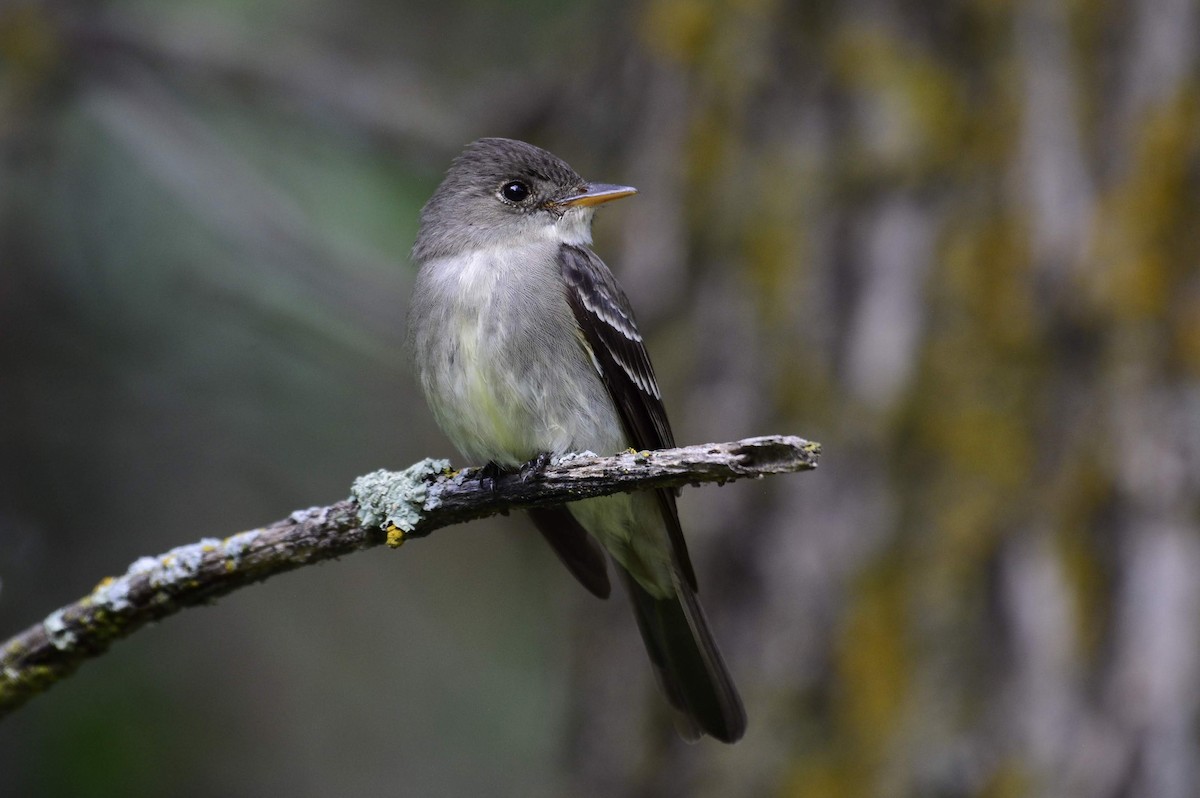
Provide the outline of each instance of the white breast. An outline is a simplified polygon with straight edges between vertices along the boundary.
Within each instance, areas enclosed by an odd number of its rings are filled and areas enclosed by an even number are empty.
[[[515,467],[543,452],[561,453],[586,449],[598,452],[615,452],[626,445],[619,418],[587,352],[567,302],[557,260],[557,240],[535,241],[530,245],[483,248],[459,257],[431,261],[422,267],[414,297],[414,348],[423,386],[438,423],[464,455],[480,462],[490,460]]]

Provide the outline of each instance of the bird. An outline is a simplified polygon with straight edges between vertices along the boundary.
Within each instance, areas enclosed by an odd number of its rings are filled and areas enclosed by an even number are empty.
[[[487,464],[484,473],[536,474],[555,456],[584,451],[600,454],[674,447],[674,439],[651,362],[629,300],[609,268],[592,250],[591,225],[596,206],[637,193],[632,187],[586,181],[562,159],[532,144],[505,138],[483,138],[467,145],[423,208],[411,258],[419,268],[411,298],[408,343],[419,381],[436,422],[462,455]],[[680,524],[673,490],[659,489],[592,498],[527,512],[568,570],[595,596],[606,599],[612,591],[606,563],[610,558],[628,593],[649,658],[682,737],[692,742],[705,735],[726,743],[737,742],[746,731],[746,712],[697,597],[697,583]]]

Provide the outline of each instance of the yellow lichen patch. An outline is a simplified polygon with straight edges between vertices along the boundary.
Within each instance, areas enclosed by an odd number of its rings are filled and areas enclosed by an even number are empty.
[[[978,344],[1003,347],[1007,349],[1029,347],[1037,345],[1036,306],[1026,232],[1018,222],[1001,218],[991,218],[986,221],[965,220],[952,226],[944,244],[938,278],[931,283],[938,306],[953,314],[943,321],[944,325],[957,325],[952,329],[942,327],[943,337],[958,339],[965,328],[971,330]],[[988,208],[975,208],[975,212],[986,213]],[[948,364],[954,368],[961,363],[952,361]]]
[[[997,217],[981,222],[967,216],[949,232],[931,292],[935,312],[920,371],[920,391],[910,408],[911,451],[921,458],[904,466],[920,486],[914,493],[919,527],[934,530],[930,564],[937,576],[933,589],[955,593],[970,585],[993,553],[1000,534],[1028,512],[1028,503],[1013,500],[1027,491],[1038,460],[1034,420],[1047,367],[1029,262],[1020,226]]]
[[[1092,271],[1089,296],[1107,314],[1122,320],[1164,319],[1181,280],[1194,273],[1197,251],[1196,217],[1191,173],[1200,145],[1194,132],[1200,124],[1200,104],[1185,91],[1177,99],[1148,114],[1138,131],[1135,154],[1126,171],[1126,178],[1110,191],[1102,203],[1094,251],[1101,268]]]
[[[820,754],[814,757],[802,759],[798,765],[792,769],[781,792],[786,798],[852,798],[872,794],[865,772],[851,761],[839,761],[829,754]]]
[[[931,501],[936,508],[931,517],[935,541],[928,552],[931,583],[925,586],[935,600],[951,602],[962,597],[962,589],[975,580],[984,564],[993,554],[1006,520],[1005,494],[986,481],[976,480],[957,480],[945,474],[939,476],[939,486],[931,495]]]
[[[984,783],[978,794],[980,798],[1021,798],[1035,793],[1028,773],[1018,761],[1006,761],[998,766]]]
[[[861,125],[864,148],[874,159],[862,165],[875,172],[881,168],[893,173],[906,173],[910,176],[945,165],[959,157],[966,124],[966,110],[955,82],[955,71],[909,41],[890,34],[881,27],[848,29],[832,46],[832,62],[835,73],[863,103],[868,124]]]
[[[908,621],[905,610],[908,605],[903,569],[885,563],[867,574],[860,584],[840,629],[835,654],[835,665],[838,682],[838,705],[835,720],[839,732],[856,752],[855,759],[861,763],[881,764],[887,745],[900,722],[909,685],[910,665],[907,638]]]
[[[402,546],[406,539],[406,533],[394,525],[389,525],[386,531],[386,545],[392,548],[398,548]]]
[[[1026,419],[1014,397],[989,395],[989,386],[980,386],[977,391],[965,390],[956,395],[947,390],[946,401],[936,414],[924,419],[924,443],[934,449],[954,482],[973,477],[983,477],[1000,490],[1011,490],[1024,482],[1034,459],[1035,450]],[[1002,385],[995,385],[995,391],[1003,390]]]
[[[38,8],[38,4],[28,3],[0,10],[0,61],[12,70],[12,75],[19,88],[41,82],[61,64],[62,49],[59,34],[49,16]]]
[[[93,592],[105,589],[115,583],[116,577],[106,576],[97,583],[97,585],[93,588]]]
[[[1076,631],[1076,636],[1086,654],[1099,654],[1109,619],[1111,588],[1104,561],[1106,555],[1096,548],[1095,529],[1110,511],[1117,498],[1114,476],[1103,464],[1103,458],[1089,448],[1080,447],[1079,451],[1071,453],[1069,464],[1057,477],[1048,491],[1045,501],[1052,510],[1056,526],[1055,545],[1074,606],[1074,615],[1080,626]]]
[[[714,101],[694,113],[689,126],[684,158],[685,180],[690,197],[694,198],[685,209],[696,215],[692,221],[694,225],[705,225],[707,217],[718,211],[714,205],[720,201],[720,193],[713,190],[721,184],[726,173],[729,157],[728,149],[731,145],[729,126],[724,114]],[[706,229],[705,234],[722,233],[722,230]]]
[[[805,257],[808,230],[803,209],[807,186],[797,168],[786,163],[764,158],[756,182],[766,189],[747,198],[754,206],[742,225],[742,239],[741,248],[745,255],[748,276],[756,294],[756,305],[763,313],[765,325],[770,329],[789,324],[794,316],[797,284],[807,276]]]
[[[1106,629],[1111,619],[1111,585],[1105,577],[1101,554],[1097,551],[1096,542],[1086,530],[1064,530],[1055,540],[1061,570],[1070,593],[1072,616],[1077,625],[1072,639],[1079,642],[1080,655],[1087,657],[1099,654],[1103,643]]]
[[[1175,316],[1177,320],[1173,326],[1172,351],[1173,359],[1179,367],[1194,376],[1200,376],[1200,286],[1177,299]]]
[[[648,5],[643,17],[643,24],[638,27],[648,51],[671,58],[682,63],[694,62],[705,49],[711,40],[716,20],[713,5],[709,0],[657,0]]]

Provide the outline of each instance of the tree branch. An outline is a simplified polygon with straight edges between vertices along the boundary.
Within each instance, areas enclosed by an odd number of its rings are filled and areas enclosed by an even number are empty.
[[[792,436],[768,436],[733,442],[609,456],[571,455],[555,460],[534,478],[524,479],[518,474],[502,476],[495,483],[480,481],[478,469],[450,473],[448,461],[425,460],[400,473],[378,472],[356,479],[352,498],[331,505],[296,511],[284,520],[223,539],[207,539],[135,561],[123,576],[106,578],[87,596],[50,614],[0,646],[0,717],[72,673],[84,660],[101,655],[112,642],[151,622],[283,572],[385,543],[394,547],[439,528],[518,508],[547,505],[636,489],[667,488],[814,469],[821,446]]]

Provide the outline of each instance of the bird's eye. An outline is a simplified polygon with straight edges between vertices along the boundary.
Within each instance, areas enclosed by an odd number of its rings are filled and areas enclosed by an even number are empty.
[[[502,186],[501,191],[502,197],[506,200],[515,203],[519,203],[528,198],[531,192],[529,186],[525,183],[521,181],[511,181]]]

